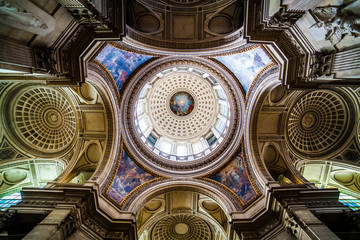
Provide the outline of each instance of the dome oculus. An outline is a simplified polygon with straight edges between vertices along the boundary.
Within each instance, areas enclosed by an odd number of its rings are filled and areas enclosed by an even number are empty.
[[[194,108],[194,100],[192,96],[188,93],[183,91],[181,91],[176,93],[171,97],[170,102],[170,108],[173,113],[178,116],[185,116],[190,114]]]

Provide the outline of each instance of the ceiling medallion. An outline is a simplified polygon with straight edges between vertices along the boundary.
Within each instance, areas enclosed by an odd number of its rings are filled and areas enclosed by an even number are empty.
[[[307,112],[301,117],[300,124],[302,128],[306,130],[310,130],[314,128],[319,120],[319,118],[315,111],[310,111],[308,112]]]
[[[176,92],[170,99],[170,108],[173,113],[178,116],[184,116],[188,115],[193,111],[194,107],[194,98],[188,93],[184,91],[178,91],[180,92]]]

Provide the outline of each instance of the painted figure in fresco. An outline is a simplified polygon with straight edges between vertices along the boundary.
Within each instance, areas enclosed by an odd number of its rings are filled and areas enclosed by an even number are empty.
[[[251,84],[253,80],[266,65],[271,63],[272,61],[262,49],[263,48],[259,47],[249,51],[227,56],[216,57],[215,59],[219,61],[232,71],[236,77],[240,82],[244,88],[245,92],[247,91]]]
[[[145,62],[151,58],[150,56],[143,55],[127,52],[119,49],[110,45],[106,45],[103,49],[95,59],[102,63],[109,72],[114,80],[119,91],[123,86],[127,79],[135,69]]]
[[[170,102],[170,108],[172,112],[178,116],[185,116],[191,113],[194,107],[194,100],[192,96],[189,93],[185,92],[177,92],[171,97]]]
[[[154,177],[143,170],[136,165],[131,159],[125,151],[124,151],[120,161],[119,167],[117,172],[113,183],[108,192],[109,196],[119,203],[134,189],[139,186],[143,183],[148,181],[154,178]]]
[[[218,173],[210,177],[212,179],[224,185],[233,191],[245,204],[257,195],[251,184],[248,176],[246,172],[243,160],[240,154],[238,154],[231,163]]]
[[[318,20],[318,21],[315,25],[320,28],[324,28],[327,32],[325,39],[331,41],[334,46],[341,41],[347,33],[351,36],[358,37],[360,34],[360,16],[356,15],[351,11],[344,9],[344,6],[335,6],[327,5],[329,6],[318,7],[313,10],[314,14]]]
[[[118,83],[119,82],[120,82],[120,86],[117,86],[121,88],[124,84],[128,76],[128,73],[125,71],[119,68],[117,70],[117,74],[118,78],[113,80]]]

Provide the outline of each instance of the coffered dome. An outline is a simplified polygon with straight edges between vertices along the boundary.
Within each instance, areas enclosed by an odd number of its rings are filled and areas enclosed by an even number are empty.
[[[315,156],[322,154],[325,154],[333,149],[335,145],[339,143],[346,135],[348,131],[350,123],[349,114],[349,106],[341,95],[333,91],[320,90],[307,93],[296,101],[289,113],[287,123],[287,132],[290,144],[295,150],[304,154]]]
[[[45,86],[32,86],[26,87],[22,86],[14,89],[14,94],[9,94],[5,106],[10,113],[5,118],[9,129],[15,141],[24,147],[29,149],[37,155],[44,155],[58,154],[69,149],[74,140],[77,133],[77,121],[76,112],[73,106],[63,92],[54,88]]]
[[[241,134],[240,121],[244,98],[240,89],[234,90],[240,86],[229,72],[213,61],[197,58],[188,60],[169,57],[155,61],[147,66],[148,71],[144,72],[140,71],[134,75],[124,92],[122,104],[123,109],[129,109],[124,119],[124,133],[125,142],[131,152],[139,159],[143,159],[143,164],[151,168],[157,169],[161,172],[165,169],[163,174],[190,174],[191,170],[199,171],[204,167],[210,169],[223,162],[226,158],[231,156],[230,152],[237,149],[230,146],[238,146],[241,138],[233,139],[236,135],[231,134],[235,131]]]
[[[208,240],[213,239],[212,237],[211,230],[207,223],[199,217],[191,215],[174,215],[162,219],[155,225],[152,234],[153,239],[166,239],[170,240],[193,239],[197,239]]]
[[[229,126],[230,119],[229,104],[223,89],[217,82],[210,79],[208,74],[201,70],[195,68],[183,67],[174,67],[156,74],[142,89],[138,100],[135,118],[138,125],[138,132],[145,143],[151,150],[166,159],[177,161],[190,161],[205,156],[215,149],[223,139],[223,137]]]

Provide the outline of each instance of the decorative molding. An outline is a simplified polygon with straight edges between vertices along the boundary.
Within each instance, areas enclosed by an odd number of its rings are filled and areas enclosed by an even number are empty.
[[[301,18],[305,11],[294,10],[290,10],[285,6],[281,6],[278,11],[271,16],[267,23],[268,28],[269,27],[282,28],[290,28],[296,23],[299,18]]]

